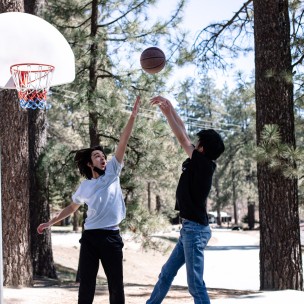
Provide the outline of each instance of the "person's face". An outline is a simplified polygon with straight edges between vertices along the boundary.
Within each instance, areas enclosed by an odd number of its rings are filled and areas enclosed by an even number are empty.
[[[199,146],[200,142],[198,140],[197,143],[195,147],[195,148],[198,152],[202,153],[204,149],[203,150],[203,146]]]
[[[91,153],[91,159],[92,165],[90,166],[91,168],[96,167],[102,170],[106,170],[105,169],[107,162],[104,155],[102,151],[98,150],[96,150]]]

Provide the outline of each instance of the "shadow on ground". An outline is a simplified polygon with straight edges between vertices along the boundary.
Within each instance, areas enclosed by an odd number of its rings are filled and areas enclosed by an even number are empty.
[[[79,284],[76,281],[76,271],[72,269],[59,264],[56,264],[58,279],[52,279],[40,277],[35,277],[34,282],[33,288],[42,288],[55,287],[77,292]],[[236,297],[255,294],[259,294],[259,292],[251,290],[240,290],[217,288],[209,288],[208,291],[210,299],[231,298],[236,298]],[[126,282],[125,285],[125,291],[126,297],[135,297],[133,298],[142,297],[147,298],[151,293],[153,289],[154,285],[148,284],[142,284]],[[166,298],[169,299],[173,299],[181,301],[191,298],[187,287],[183,286],[178,286],[174,285],[171,288]],[[96,295],[104,295],[108,293],[107,287],[107,283],[105,279],[98,277],[97,282]]]

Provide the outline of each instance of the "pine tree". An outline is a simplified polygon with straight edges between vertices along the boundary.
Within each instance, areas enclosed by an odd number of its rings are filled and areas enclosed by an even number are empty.
[[[155,109],[150,109],[149,100],[155,93],[165,90],[165,80],[170,72],[170,61],[160,75],[147,75],[134,65],[138,63],[141,50],[161,39],[168,39],[169,49],[178,47],[183,51],[183,34],[176,34],[176,39],[172,37],[172,31],[180,19],[181,10],[185,1],[180,2],[170,20],[155,23],[147,27],[148,17],[146,9],[156,1],[130,1],[122,3],[118,1],[94,1],[85,5],[80,1],[66,2],[48,1],[50,8],[46,13],[48,20],[54,24],[67,38],[73,48],[76,59],[76,80],[70,85],[56,88],[52,88],[52,96],[50,100],[53,105],[52,111],[49,115],[50,126],[49,133],[52,138],[51,146],[66,152],[61,155],[68,155],[69,151],[101,143],[109,154],[113,153],[118,142],[120,133],[129,114],[130,106],[137,95],[141,95],[142,101],[142,108],[132,136],[129,142],[125,160],[125,168],[122,173],[121,182],[127,206],[133,204],[140,209],[141,205],[147,206],[147,180],[153,179],[152,193],[159,196],[168,204],[172,204],[173,198],[173,183],[164,177],[172,174],[163,172],[164,168],[170,170],[177,156],[171,147],[172,139]],[[68,170],[60,171],[60,167],[50,173],[59,172],[67,177],[61,177],[59,183],[51,176],[51,201],[63,203],[63,198],[59,199],[57,195],[67,181],[67,189],[63,193],[74,190],[79,180],[67,178],[74,170],[71,165]],[[164,147],[165,151],[169,150],[169,155],[174,157],[171,161],[162,156],[158,152]],[[45,157],[45,167],[52,160],[49,153]],[[131,221],[136,215],[132,216],[131,211],[126,218]],[[53,155],[56,161],[60,159],[59,155]],[[165,188],[169,183],[171,188]],[[96,4],[98,8],[96,13]],[[72,181],[71,185],[68,180]]]
[[[4,285],[13,286],[27,286],[31,285],[33,277],[30,248],[29,201],[29,158],[28,117],[27,112],[20,109],[17,100],[16,92],[7,90],[1,90],[0,95],[0,128],[2,176],[1,178],[2,202],[3,269]],[[23,1],[5,1],[0,1],[0,13],[12,11],[21,12],[24,10]]]
[[[289,8],[294,13],[299,5],[300,1],[292,1],[289,7],[289,0],[278,0],[265,1],[259,0],[247,0],[231,20],[211,25],[203,30],[197,40],[197,47],[202,59],[201,65],[206,67],[210,63],[218,66],[223,65],[223,61],[227,54],[234,56],[240,51],[248,51],[252,44],[246,35],[251,33],[254,28],[255,71],[256,119],[257,144],[260,145],[264,128],[272,124],[277,124],[283,143],[295,149],[295,138],[293,92],[293,68],[302,61],[303,56],[300,51],[301,43],[294,43],[294,41],[300,41],[301,31],[297,24],[301,24],[302,13],[292,14],[293,28],[293,36],[290,38],[290,29]],[[297,181],[295,177],[286,178],[282,170],[278,171],[273,170],[263,163],[258,163],[257,175],[258,179],[261,246],[260,255],[260,281],[261,289],[303,289],[303,278],[299,226],[299,218]],[[230,39],[224,41],[228,29]],[[280,276],[284,271],[284,277]],[[211,58],[212,53],[216,55]]]

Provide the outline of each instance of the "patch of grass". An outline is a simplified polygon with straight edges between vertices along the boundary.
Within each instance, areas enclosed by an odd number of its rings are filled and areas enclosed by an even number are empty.
[[[77,271],[73,270],[75,269],[69,268],[59,264],[55,264],[56,269],[58,277],[58,280],[62,283],[75,283],[76,281],[76,279]]]
[[[66,267],[60,264],[55,264],[56,269],[58,277],[59,282],[63,284],[75,283],[76,281],[77,271],[71,268]],[[105,279],[98,276],[97,275],[96,284],[98,285],[102,285],[107,284],[107,281]]]

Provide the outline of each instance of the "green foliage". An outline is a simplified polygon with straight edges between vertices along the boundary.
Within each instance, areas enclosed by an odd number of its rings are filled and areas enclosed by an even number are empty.
[[[59,143],[53,144],[49,141],[46,152],[42,154],[40,166],[40,172],[46,177],[47,181],[47,185],[48,201],[52,204],[54,209],[63,208],[71,202],[71,197],[72,191],[76,190],[76,185],[78,184],[80,179],[76,172],[76,169],[70,157],[68,156],[64,160],[63,155],[69,155],[70,148],[67,144],[63,144]],[[51,147],[49,151],[48,149]]]
[[[194,47],[196,52],[197,61],[197,65],[199,65],[204,72],[209,69],[218,68],[222,70],[233,67],[234,65],[234,59],[238,57],[242,53],[246,55],[249,52],[253,50],[253,1],[246,1],[240,8],[229,20],[218,21],[208,25],[200,31],[194,43]]]
[[[279,171],[285,178],[297,179],[298,181],[299,200],[300,204],[304,204],[304,183],[303,185],[304,169],[303,165],[304,157],[304,151],[303,146],[295,147],[290,144],[283,143],[281,138],[279,126],[275,125],[265,125],[265,126],[261,135],[261,140],[259,145],[257,148],[257,159],[259,162],[267,164],[271,169]]]
[[[128,210],[126,220],[122,223],[121,228],[125,231],[131,231],[133,239],[141,243],[144,249],[148,248],[162,251],[167,250],[165,249],[162,242],[153,239],[153,233],[161,231],[165,231],[168,226],[168,221],[164,216],[154,213],[151,214],[144,205],[134,202],[128,206]]]
[[[265,126],[261,135],[261,140],[259,145],[257,148],[257,158],[259,162],[263,162],[267,163],[269,167],[275,170],[280,170],[284,176],[288,177],[292,177],[297,176],[296,164],[303,160],[303,153],[300,148],[295,148],[290,144],[282,143],[279,127],[276,125],[265,125]]]
[[[231,206],[234,202],[251,200],[256,201],[257,197],[256,178],[256,163],[254,158],[255,140],[255,115],[254,94],[253,83],[244,81],[240,73],[237,78],[238,82],[237,88],[230,92],[227,88],[221,89],[217,88],[213,79],[204,75],[198,81],[188,78],[181,86],[181,91],[177,98],[179,102],[179,108],[190,134],[196,140],[195,134],[201,129],[214,128],[222,135],[225,143],[226,149],[222,156],[216,161],[217,165],[213,180],[213,187],[210,196],[211,202],[211,209],[216,210]]]
[[[175,61],[184,62],[178,57],[181,52],[185,57],[184,33],[178,30],[184,1],[180,1],[167,20],[149,20],[148,8],[157,2],[131,0],[122,2],[117,0],[99,2],[96,34],[92,26],[92,3],[80,1],[54,1],[50,0],[45,14],[46,18],[59,29],[69,42],[74,51],[76,63],[76,78],[73,83],[63,86],[52,88],[49,100],[53,108],[48,112],[49,136],[48,146],[42,161],[44,170],[49,177],[49,199],[55,208],[63,206],[71,201],[71,195],[81,180],[72,160],[74,155],[72,151],[92,145],[91,129],[95,130],[100,142],[104,147],[110,158],[114,152],[122,130],[129,116],[136,96],[140,94],[142,101],[140,112],[126,151],[123,170],[121,176],[121,183],[127,207],[127,218],[123,225],[125,229],[132,229],[147,239],[148,231],[154,231],[154,227],[163,217],[147,210],[147,183],[151,182],[151,196],[154,203],[156,194],[161,197],[162,205],[161,211],[168,215],[173,208],[178,175],[176,173],[181,151],[172,138],[171,132],[158,111],[149,105],[149,98],[166,90],[166,80]],[[161,41],[166,42],[173,54],[165,54],[171,58],[162,74],[148,75],[138,68],[140,52],[149,45],[158,45]]]
[[[240,200],[246,201],[251,200],[256,201],[257,197],[256,178],[256,163],[254,158],[255,140],[255,105],[253,83],[244,81],[241,74],[238,77],[237,88],[225,96],[224,103],[226,110],[225,119],[229,124],[228,126],[230,130],[226,135],[226,150],[223,156],[223,161],[225,162],[226,170],[229,179],[231,180],[232,188],[236,188],[232,198],[233,201]]]

